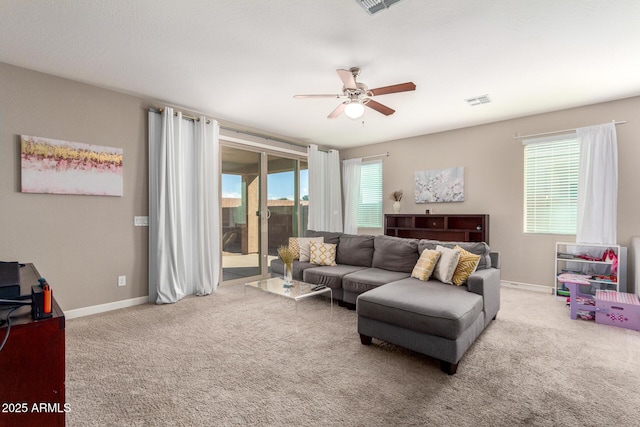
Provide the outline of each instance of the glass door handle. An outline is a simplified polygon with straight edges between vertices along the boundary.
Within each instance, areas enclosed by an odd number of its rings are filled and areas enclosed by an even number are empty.
[[[271,211],[268,209],[267,208],[264,212],[266,220],[267,218],[268,220],[271,216]],[[262,211],[256,211],[256,216],[263,218],[262,217]]]

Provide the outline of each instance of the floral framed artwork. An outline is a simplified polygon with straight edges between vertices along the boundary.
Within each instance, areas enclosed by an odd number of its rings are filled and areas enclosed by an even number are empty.
[[[21,135],[21,191],[27,193],[73,194],[90,195],[123,196],[123,150],[119,148],[101,146],[25,135]]]
[[[464,167],[457,167],[447,169],[431,170],[415,172],[415,203],[461,202],[464,201]]]

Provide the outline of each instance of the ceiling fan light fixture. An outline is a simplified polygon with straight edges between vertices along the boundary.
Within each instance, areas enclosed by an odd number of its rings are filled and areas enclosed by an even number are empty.
[[[364,107],[362,103],[358,102],[349,102],[345,107],[344,112],[346,116],[352,119],[357,119],[363,116],[364,112]]]

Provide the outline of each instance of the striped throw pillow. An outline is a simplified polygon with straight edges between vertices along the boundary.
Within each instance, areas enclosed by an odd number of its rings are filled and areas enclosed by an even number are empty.
[[[480,255],[476,255],[470,252],[463,249],[458,245],[454,248],[460,251],[460,257],[452,278],[452,282],[457,286],[460,286],[465,283],[470,275],[475,272],[478,266],[480,259]]]
[[[414,268],[412,272],[412,277],[417,278],[420,280],[425,281],[429,280],[430,276],[431,276],[439,258],[441,254],[439,251],[433,250],[425,249],[422,253]]]

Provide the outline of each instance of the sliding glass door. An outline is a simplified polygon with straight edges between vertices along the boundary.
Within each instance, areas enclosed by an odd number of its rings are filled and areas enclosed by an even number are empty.
[[[258,214],[260,210],[260,189],[261,155],[258,153],[222,146],[221,150],[222,166],[222,174],[221,178],[222,188],[221,198],[222,212],[221,218],[222,228],[221,232],[223,257],[222,261],[223,269],[223,282],[245,277],[260,275],[262,270],[260,253],[261,223]]]
[[[223,281],[230,283],[250,278],[268,276],[271,261],[277,257],[277,248],[281,245],[288,245],[288,237],[303,235],[306,229],[308,206],[308,169],[306,160],[270,153],[252,151],[247,148],[236,145],[223,145],[221,149],[222,167],[222,209]]]

